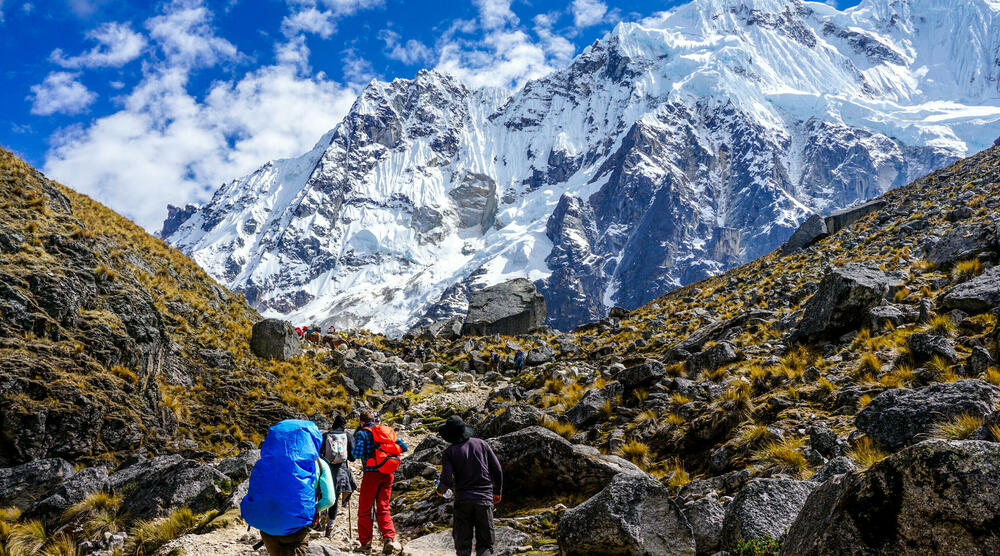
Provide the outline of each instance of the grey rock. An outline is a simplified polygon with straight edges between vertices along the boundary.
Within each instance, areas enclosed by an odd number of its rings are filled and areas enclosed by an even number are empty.
[[[301,345],[297,335],[291,323],[278,319],[264,319],[253,326],[250,344],[253,353],[260,357],[268,359],[286,360],[296,357],[302,353]]]
[[[810,439],[810,445],[826,458],[834,458],[842,454],[847,447],[847,443],[842,439],[831,429],[826,427],[813,425],[809,427],[808,431]]]
[[[621,474],[614,477],[606,487],[593,497],[562,515],[556,529],[556,536],[561,553],[568,556],[598,554],[617,555],[694,555],[696,551],[695,537],[691,527],[680,508],[663,485],[646,474]]]
[[[113,488],[120,490],[127,486],[127,493],[122,501],[121,509],[136,519],[148,519],[162,515],[175,508],[187,507],[198,513],[223,507],[227,504],[227,497],[221,488],[232,481],[214,467],[176,456],[165,456],[137,462],[127,468],[112,474],[109,478]]]
[[[995,526],[1000,520],[1000,459],[1000,442],[928,440],[905,449],[876,464],[864,473],[851,473],[827,482],[813,492],[790,529],[781,551],[782,556],[817,556],[831,554],[877,555],[881,554],[918,555],[928,554],[959,555],[995,555],[1000,544],[1000,530]]]
[[[912,353],[922,360],[928,359],[936,355],[942,357],[950,363],[955,363],[958,359],[958,355],[951,340],[943,336],[924,333],[914,333],[907,339],[907,345]]]
[[[564,413],[566,420],[578,428],[588,427],[594,424],[599,420],[601,408],[606,403],[613,400],[624,392],[624,388],[621,382],[613,381],[602,388],[589,390],[580,401]]]
[[[829,235],[825,220],[820,214],[813,214],[804,221],[781,247],[781,253],[785,255],[804,248]]]
[[[956,286],[947,292],[941,300],[941,307],[945,310],[958,309],[970,314],[979,314],[988,312],[995,308],[1000,307],[1000,265],[986,271],[979,276]]]
[[[545,321],[545,301],[543,296],[537,292],[534,284],[527,279],[520,278],[489,287],[472,294],[469,304],[469,309],[461,331],[463,336],[470,335],[479,336],[496,334],[511,335],[526,334],[529,330],[543,325]]]
[[[555,351],[550,346],[543,344],[542,346],[531,349],[525,356],[525,363],[530,366],[535,366],[550,362],[555,358]]]
[[[0,507],[15,506],[22,508],[27,508],[65,480],[73,476],[75,472],[74,466],[61,458],[50,458],[25,463],[18,466],[7,468],[0,468]]]
[[[843,229],[849,226],[858,220],[884,207],[887,203],[885,200],[877,199],[836,211],[827,216],[824,220],[829,234],[834,234]]]
[[[550,430],[539,426],[535,426],[488,440],[504,469],[504,498],[513,502],[524,496],[537,497],[541,492],[555,497],[572,493],[576,495],[592,495],[608,484],[614,476],[622,472],[641,473],[640,469],[633,464],[615,456],[604,455],[592,447],[573,444]]]
[[[721,535],[725,513],[725,509],[713,492],[713,494],[685,504],[682,509],[685,516],[692,528],[694,534],[696,546],[696,553],[700,556],[708,556],[716,553],[721,548]]]
[[[403,556],[452,556],[456,555],[451,528],[435,533],[419,537],[407,542],[403,549]],[[492,554],[499,556],[508,556],[517,552],[518,547],[530,544],[531,538],[527,534],[507,526],[496,526],[493,550]]]
[[[916,389],[901,388],[885,391],[874,398],[855,418],[855,425],[884,449],[897,450],[926,436],[935,424],[965,414],[983,416],[993,411],[1000,399],[1000,389],[985,382],[974,379],[965,379],[954,382],[934,384]]]
[[[359,361],[351,360],[347,360],[343,365],[345,376],[352,381],[360,392],[379,391],[384,391],[386,387],[381,375],[374,369],[366,364]]]
[[[630,367],[621,372],[614,378],[623,385],[625,390],[631,390],[652,385],[664,377],[666,373],[664,365],[658,361],[653,360],[631,367]]]
[[[780,539],[792,524],[812,490],[816,487],[816,483],[786,479],[753,479],[741,490],[727,507],[722,530],[722,549],[733,550],[741,540],[763,539],[767,538]]]
[[[492,438],[533,426],[538,425],[542,422],[544,415],[540,410],[533,406],[526,404],[514,404],[505,408],[498,413],[488,416],[478,428],[481,438]]]
[[[58,486],[46,494],[44,498],[27,509],[22,516],[23,520],[37,519],[45,522],[49,522],[60,516],[63,512],[92,493],[100,491],[108,491],[110,487],[107,468],[99,467],[84,468],[64,481]]]
[[[307,552],[308,556],[348,556],[352,553],[342,551],[331,546],[320,542],[310,542],[307,547]]]
[[[831,459],[818,471],[808,480],[817,483],[823,483],[830,479],[844,474],[857,469],[857,465],[849,458],[845,456],[839,456]]]
[[[231,458],[219,461],[216,465],[216,469],[228,477],[234,484],[242,482],[249,478],[252,469],[254,465],[260,458],[261,453],[259,449],[251,449]]]
[[[610,307],[608,315],[610,318],[619,319],[628,319],[631,313],[628,309],[619,306],[615,306],[611,308]]]
[[[831,269],[823,278],[814,294],[805,305],[803,316],[794,335],[797,340],[820,336],[835,338],[847,331],[856,330],[863,326],[871,308],[877,306],[900,281],[876,268],[858,264],[849,264],[839,268]]]
[[[923,258],[939,266],[947,266],[964,259],[975,258],[991,248],[991,240],[989,232],[983,226],[971,225],[959,225],[954,227],[941,237],[930,236],[925,239],[926,244],[923,250]]]
[[[701,371],[712,371],[724,365],[738,361],[739,357],[733,345],[728,342],[720,342],[699,353],[693,355],[687,360],[686,369],[689,377],[696,377]]]
[[[975,376],[985,372],[992,366],[996,364],[996,362],[988,350],[979,346],[972,347],[972,352],[967,361],[967,363],[970,375]]]
[[[902,310],[895,306],[891,305],[880,305],[869,310],[869,328],[874,331],[883,331],[888,323],[893,326],[897,326],[904,322],[906,315]]]

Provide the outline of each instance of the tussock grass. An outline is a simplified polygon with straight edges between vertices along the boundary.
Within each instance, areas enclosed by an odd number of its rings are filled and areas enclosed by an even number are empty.
[[[954,281],[965,281],[980,275],[983,271],[983,264],[977,259],[961,260],[955,264],[952,270],[951,276]]]
[[[692,481],[683,464],[678,458],[674,458],[668,467],[668,473],[670,474],[670,478],[667,485],[678,490]]]
[[[769,442],[754,454],[754,458],[762,463],[773,466],[782,471],[798,476],[802,476],[810,466],[801,449],[805,443],[805,439],[798,437],[788,437],[783,440]]]
[[[957,331],[957,326],[950,316],[946,315],[935,315],[928,323],[925,329],[928,333],[944,336],[953,336]]]
[[[977,429],[984,425],[983,417],[967,414],[963,414],[948,420],[935,424],[930,433],[935,437],[956,440],[962,440],[967,439],[973,435]]]
[[[674,426],[680,426],[685,423],[685,419],[681,416],[675,413],[671,413],[666,419],[668,423]]]
[[[865,395],[860,396],[858,400],[859,409],[863,408],[870,404],[873,399],[872,395],[867,394],[863,394]]]
[[[984,380],[987,382],[996,386],[1000,386],[1000,368],[996,367],[991,367],[986,370],[984,376]]]
[[[567,439],[571,439],[578,431],[574,425],[570,423],[549,418],[544,418],[541,424],[544,427]]]
[[[861,469],[866,469],[878,462],[887,457],[886,453],[882,451],[874,441],[867,437],[862,437],[856,442],[855,446],[848,451],[846,455],[855,461]]]
[[[623,444],[620,450],[622,457],[630,461],[643,469],[648,465],[650,452],[650,448],[647,444],[636,439],[633,439]]]
[[[996,442],[1000,442],[1000,424],[992,424],[987,427]]]
[[[690,398],[679,393],[675,393],[670,396],[671,400],[678,405],[684,405],[691,402]]]

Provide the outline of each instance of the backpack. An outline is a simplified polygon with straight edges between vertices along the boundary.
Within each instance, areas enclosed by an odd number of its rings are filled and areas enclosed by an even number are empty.
[[[367,427],[363,430],[368,430],[372,435],[375,445],[375,451],[373,457],[368,458],[365,462],[365,467],[373,468],[385,474],[392,474],[396,471],[400,464],[401,447],[396,442],[397,438],[394,430],[386,424],[378,424],[371,427]]]
[[[339,433],[329,432],[324,435],[321,453],[323,458],[331,465],[340,464],[348,460],[347,447],[347,434],[344,432]]]
[[[271,535],[280,536],[291,534],[311,524],[317,507],[316,488],[316,467],[322,438],[314,422],[302,420],[284,420],[270,428],[262,446],[260,458],[254,465],[250,475],[248,491],[240,504],[241,516],[249,525]]]

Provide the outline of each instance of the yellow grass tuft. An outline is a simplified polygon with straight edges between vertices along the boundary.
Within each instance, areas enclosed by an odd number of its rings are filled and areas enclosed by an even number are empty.
[[[956,281],[961,281],[968,280],[977,276],[983,272],[983,264],[977,259],[970,259],[957,262],[952,269],[952,278]]]
[[[621,456],[635,464],[641,468],[645,468],[648,463],[650,448],[646,443],[634,439],[623,444],[620,450]]]
[[[804,438],[794,437],[788,437],[783,440],[768,442],[765,447],[755,452],[754,458],[763,463],[771,465],[782,471],[791,473],[797,476],[802,476],[809,467],[808,462],[800,450],[805,443]]]
[[[983,417],[967,414],[963,414],[949,420],[937,423],[932,429],[931,434],[935,437],[956,440],[962,440],[967,439],[973,435],[977,429],[984,425]]]
[[[867,437],[862,437],[856,442],[855,446],[848,451],[846,455],[858,463],[862,469],[866,469],[885,458],[888,455],[880,449],[874,441]]]

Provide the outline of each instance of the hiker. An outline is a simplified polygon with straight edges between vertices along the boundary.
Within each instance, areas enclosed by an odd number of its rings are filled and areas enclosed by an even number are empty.
[[[336,329],[335,326],[331,325],[328,328],[327,334],[332,335],[336,333]]]
[[[495,539],[493,523],[493,506],[500,503],[503,483],[503,475],[500,463],[489,444],[478,438],[473,438],[474,430],[458,416],[454,415],[438,428],[439,436],[451,445],[442,453],[442,471],[436,488],[439,495],[446,496],[449,489],[454,488],[453,538],[457,556],[471,556],[475,538],[475,555],[480,556],[492,556]]]
[[[302,327],[297,327],[296,326],[295,331],[300,339],[301,339],[304,334],[304,331]]]
[[[500,354],[494,351],[491,355],[489,369],[493,372],[499,372],[500,366]]]
[[[321,454],[330,466],[331,472],[338,497],[335,502],[339,502],[344,507],[348,507],[351,494],[357,489],[357,484],[346,462],[355,460],[353,453],[354,449],[354,440],[352,436],[346,433],[346,420],[342,415],[336,414],[332,422],[331,430],[324,434]],[[327,511],[325,516],[327,520],[325,530],[325,536],[331,539],[339,507],[334,503]]]
[[[415,361],[419,363],[423,363],[425,354],[424,355],[424,350],[422,346],[418,344],[414,350],[414,357]]]
[[[250,475],[248,492],[241,502],[241,517],[250,525],[260,530],[262,542],[271,556],[307,556],[309,526],[316,523],[319,514],[333,504],[336,494],[330,467],[320,455],[322,437],[312,421],[289,419],[280,422],[270,428],[261,448],[260,458],[254,465]]]
[[[525,355],[523,350],[518,350],[515,355],[514,362],[514,367],[515,371],[519,373],[523,370],[525,359]]]
[[[358,537],[362,552],[370,552],[373,535],[373,512],[383,539],[383,554],[389,554],[401,550],[401,546],[395,539],[396,534],[389,507],[394,474],[400,463],[399,455],[409,449],[405,443],[396,437],[395,431],[387,425],[377,424],[375,414],[370,408],[360,410],[361,425],[355,433],[353,456],[362,461],[363,469],[362,483],[360,489],[358,515]]]

